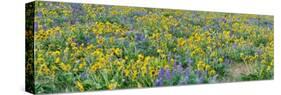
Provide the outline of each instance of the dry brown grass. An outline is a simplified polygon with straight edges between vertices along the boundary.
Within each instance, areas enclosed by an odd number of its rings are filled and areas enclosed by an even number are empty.
[[[227,79],[225,80],[229,82],[234,81],[239,81],[242,75],[249,75],[249,74],[254,72],[255,68],[255,65],[253,64],[249,64],[237,63],[233,63],[235,64],[230,64],[229,70],[228,73],[229,71],[229,76],[231,76]]]

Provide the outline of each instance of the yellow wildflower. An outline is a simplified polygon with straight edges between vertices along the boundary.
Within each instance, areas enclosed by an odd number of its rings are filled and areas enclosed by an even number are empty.
[[[211,66],[207,64],[205,66],[205,70],[207,70],[207,71],[211,69]]]
[[[223,58],[219,58],[218,62],[219,60],[219,63],[223,63],[224,59],[223,61]]]
[[[60,51],[56,51],[54,52],[53,53],[54,56],[58,56],[62,53]]]
[[[139,54],[138,57],[139,60],[143,60],[144,58],[145,57],[141,54]]]
[[[132,79],[136,79],[138,74],[138,71],[137,70],[133,70],[132,75]]]
[[[38,63],[40,64],[45,63],[45,59],[43,58],[38,58],[37,63]]]
[[[101,68],[101,67],[100,63],[93,63],[95,64],[91,66],[90,69],[93,73],[94,72],[100,68]]]
[[[179,38],[177,41],[178,46],[180,47],[184,46],[186,42],[184,38]]]
[[[161,49],[157,49],[157,50],[158,53],[162,53],[165,52]]]
[[[113,82],[111,83],[106,87],[110,90],[115,89],[117,87],[118,83],[117,82]]]
[[[79,91],[83,92],[84,90],[83,84],[79,81],[76,81],[76,86],[79,90]]]
[[[197,62],[196,66],[197,64],[197,69],[201,71],[204,71],[205,65],[206,64],[202,61],[201,61]]]
[[[120,56],[121,54],[121,49],[117,48],[114,48],[113,51],[117,56]]]
[[[210,76],[212,76],[216,74],[216,71],[213,69],[209,71],[208,74]]]
[[[156,70],[152,69],[149,70],[150,77],[155,77],[157,74]]]
[[[69,64],[62,63],[61,62],[60,67],[62,70],[67,72],[68,71],[71,69],[71,65]]]
[[[49,74],[50,70],[48,66],[45,64],[43,64],[40,69],[39,71],[41,71],[39,73]]]
[[[79,69],[82,69],[84,66],[85,68],[86,62],[82,62],[84,63],[79,64]]]
[[[130,73],[131,72],[127,69],[125,69],[124,72],[126,77],[128,77]]]
[[[55,63],[59,63],[60,62],[60,58],[59,57],[55,59]]]
[[[98,39],[97,43],[99,44],[103,44],[105,39],[102,37],[98,37]]]

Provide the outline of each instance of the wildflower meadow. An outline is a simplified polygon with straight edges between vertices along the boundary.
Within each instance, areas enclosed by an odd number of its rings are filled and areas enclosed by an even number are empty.
[[[135,7],[74,3],[54,2],[36,1],[26,5],[27,24],[26,39],[26,64],[27,88],[30,92],[39,94],[46,93],[80,92],[87,91],[107,90],[131,88],[139,88],[182,85],[203,84],[232,82],[256,80],[269,80],[273,79],[274,63],[274,47],[273,16],[265,15],[244,14],[230,13],[168,9]]]

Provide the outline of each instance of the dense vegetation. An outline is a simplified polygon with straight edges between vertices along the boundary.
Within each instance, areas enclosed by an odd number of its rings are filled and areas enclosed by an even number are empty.
[[[273,16],[245,14],[238,14],[211,12],[161,9],[131,7],[84,4],[79,4],[48,2],[42,2],[38,1],[36,4],[34,29],[35,87],[36,93],[72,92],[77,91],[86,91],[127,88],[135,88],[163,86],[209,83],[232,82],[237,81],[273,79],[273,51],[274,44],[273,31]]]

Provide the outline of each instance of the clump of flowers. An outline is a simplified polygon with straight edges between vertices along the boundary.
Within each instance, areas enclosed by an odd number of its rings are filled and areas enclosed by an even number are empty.
[[[200,12],[177,10],[156,9],[98,5],[59,3],[49,3],[36,1],[38,6],[35,11],[35,25],[29,27],[34,27],[36,31],[32,32],[31,30],[26,33],[27,37],[27,41],[34,41],[34,43],[27,45],[35,49],[27,51],[28,59],[27,70],[36,70],[28,73],[35,76],[35,85],[37,93],[44,93],[82,91],[112,89],[143,87],[166,86],[192,84],[230,82],[234,81],[273,79],[274,57],[273,17],[269,16],[260,16],[248,14],[241,15],[224,13]],[[29,62],[35,62],[33,65]],[[235,72],[238,69],[242,71]]]

